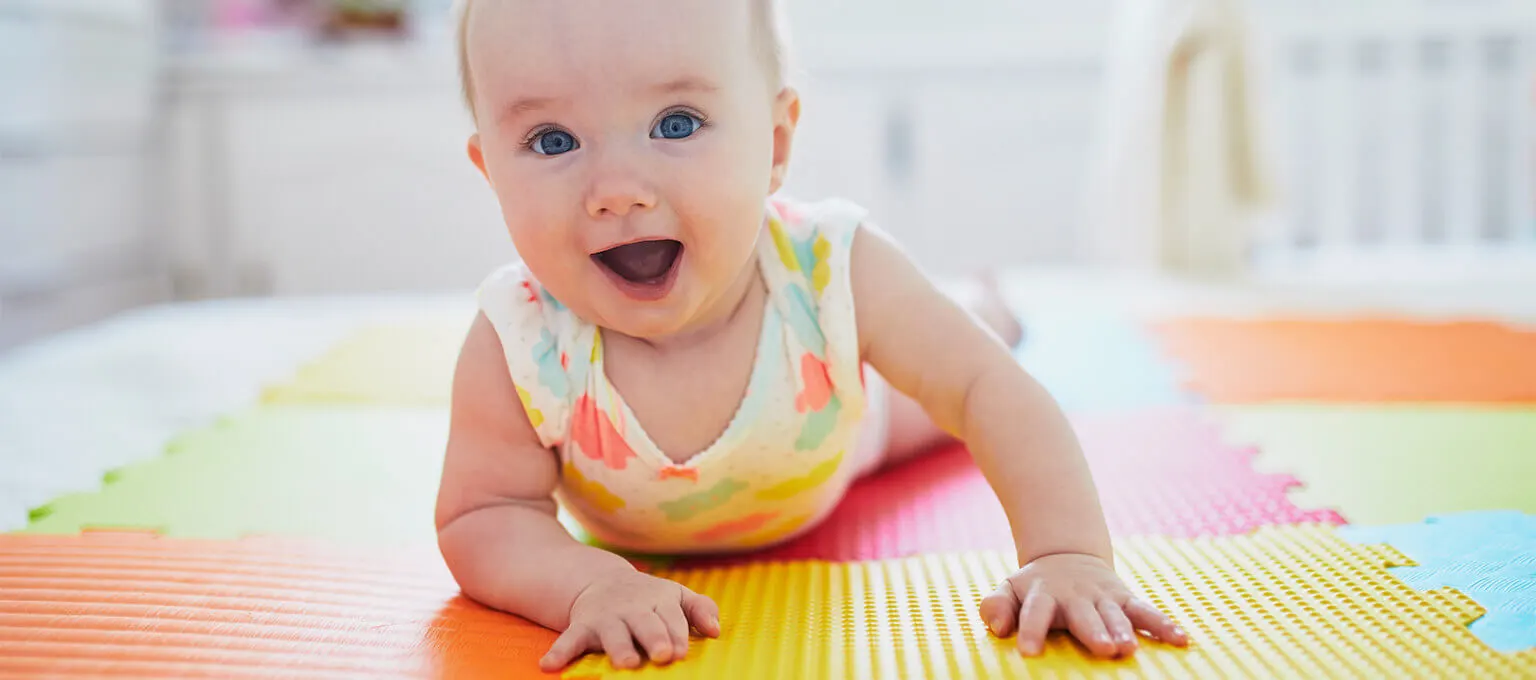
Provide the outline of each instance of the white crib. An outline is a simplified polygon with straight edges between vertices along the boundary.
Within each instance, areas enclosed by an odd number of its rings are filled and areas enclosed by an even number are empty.
[[[1536,83],[1536,4],[1527,0],[1267,0],[1252,8],[1267,82],[1265,97],[1282,190],[1281,210],[1254,242],[1255,265],[1262,269],[1365,278],[1392,276],[1464,278],[1488,275],[1536,277],[1536,139],[1532,104]]]

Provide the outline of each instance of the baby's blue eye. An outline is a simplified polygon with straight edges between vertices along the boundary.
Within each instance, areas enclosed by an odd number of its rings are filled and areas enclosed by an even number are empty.
[[[566,153],[579,147],[579,143],[570,133],[559,130],[552,130],[537,135],[529,147],[536,153],[553,156]]]
[[[667,115],[658,122],[652,132],[652,137],[668,139],[683,139],[692,135],[702,127],[702,121],[693,115],[681,112],[675,112]]]

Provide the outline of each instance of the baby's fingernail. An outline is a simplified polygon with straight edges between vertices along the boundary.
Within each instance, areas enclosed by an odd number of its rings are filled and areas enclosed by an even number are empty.
[[[1004,621],[1000,618],[994,618],[986,622],[990,632],[996,635],[1001,635],[1001,630],[1003,629]]]

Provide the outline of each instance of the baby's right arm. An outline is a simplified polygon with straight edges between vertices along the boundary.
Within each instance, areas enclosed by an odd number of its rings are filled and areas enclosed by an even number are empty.
[[[468,334],[455,371],[449,439],[436,511],[439,544],[447,565],[466,595],[491,607],[516,614],[555,630],[564,631],[541,663],[546,671],[558,670],[588,650],[605,650],[617,667],[633,667],[640,663],[636,640],[653,661],[664,663],[687,653],[689,623],[708,636],[719,635],[718,610],[713,602],[678,584],[641,573],[622,557],[576,541],[558,521],[553,493],[559,478],[558,455],[542,446],[516,394],[494,326],[480,314]]]

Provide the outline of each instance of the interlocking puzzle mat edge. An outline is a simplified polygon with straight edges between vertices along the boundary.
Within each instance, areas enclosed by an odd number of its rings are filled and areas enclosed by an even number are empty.
[[[724,621],[752,621],[752,640],[705,640],[685,666],[616,671],[601,657],[590,657],[566,674],[568,679],[607,677],[805,677],[809,678],[960,677],[1018,678],[1057,674],[1085,677],[1398,677],[1432,675],[1515,678],[1536,676],[1536,651],[1501,655],[1476,639],[1465,626],[1483,612],[1477,604],[1454,590],[1415,591],[1388,573],[1387,567],[1413,563],[1389,547],[1349,545],[1324,526],[1286,526],[1259,530],[1250,536],[1186,539],[1139,537],[1119,542],[1123,572],[1152,602],[1170,612],[1197,640],[1189,651],[1148,643],[1133,660],[1091,661],[1065,635],[1055,634],[1044,658],[1025,661],[1007,641],[990,636],[975,610],[975,602],[1013,568],[1007,553],[958,553],[856,563],[811,562],[660,572],[722,602]],[[820,622],[821,635],[806,635],[806,621]]]

